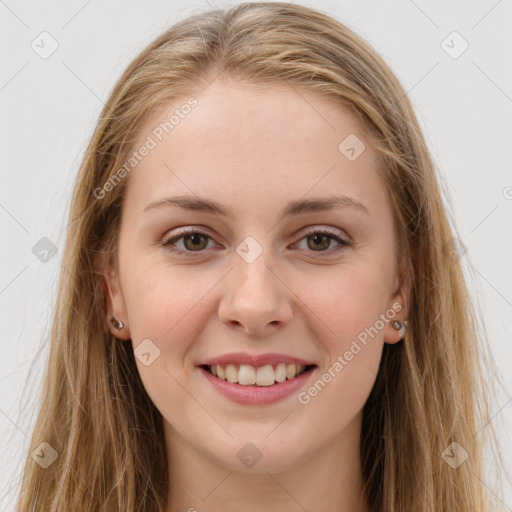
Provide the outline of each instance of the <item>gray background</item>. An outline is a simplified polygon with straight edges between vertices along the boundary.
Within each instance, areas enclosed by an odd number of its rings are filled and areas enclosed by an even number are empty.
[[[37,409],[36,399],[48,347],[43,345],[41,357],[34,359],[49,326],[51,316],[72,185],[85,148],[103,104],[114,83],[131,59],[160,32],[189,13],[210,7],[229,7],[239,2],[173,1],[61,1],[31,2],[0,0],[0,156],[1,160],[0,215],[1,236],[0,315],[0,510],[13,510],[23,461]],[[446,200],[451,203],[466,251],[462,256],[476,302],[480,305],[489,335],[492,353],[498,364],[506,387],[497,393],[492,422],[501,438],[504,459],[511,465],[512,387],[512,277],[509,266],[512,259],[512,178],[510,150],[512,139],[512,0],[452,1],[336,1],[299,2],[329,13],[363,36],[385,59],[402,82],[412,100],[446,188]],[[58,248],[55,256],[43,263],[31,250],[45,236]],[[512,511],[512,491],[507,484],[497,493]],[[449,35],[456,30],[469,45],[465,52],[456,56],[464,41]],[[40,53],[51,49],[52,39],[59,43],[55,53],[43,59]],[[39,36],[45,30],[51,36]]]

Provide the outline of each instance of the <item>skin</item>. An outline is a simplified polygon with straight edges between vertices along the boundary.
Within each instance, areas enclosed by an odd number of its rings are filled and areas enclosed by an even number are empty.
[[[272,405],[237,405],[218,393],[195,365],[203,359],[239,351],[257,354],[276,351],[316,362],[318,368],[303,389],[308,389],[351,345],[357,336],[397,303],[405,306],[393,319],[405,320],[408,279],[400,280],[394,264],[395,236],[391,203],[379,172],[380,162],[354,113],[315,92],[282,86],[262,88],[218,79],[196,97],[198,104],[130,173],[124,200],[119,243],[119,271],[106,267],[109,313],[126,324],[121,331],[111,330],[120,340],[131,340],[134,348],[148,338],[161,352],[148,367],[136,358],[138,370],[148,394],[163,416],[170,476],[169,512],[197,509],[201,512],[246,510],[257,511],[368,511],[363,498],[359,450],[362,410],[375,381],[384,343],[397,343],[401,335],[388,322],[307,405],[299,403],[296,394]],[[368,208],[369,216],[352,209],[304,213],[279,220],[278,213],[291,200],[334,195],[352,196]],[[181,193],[213,200],[235,211],[232,217],[183,210],[172,206],[143,210],[153,201]],[[187,101],[181,97],[153,116],[141,127],[136,147],[141,146],[151,130]],[[177,239],[173,246],[191,253],[191,257],[174,254],[161,244],[189,225],[208,235],[204,240]],[[355,134],[367,147],[355,161],[349,161],[337,148],[349,134]],[[235,250],[248,235],[255,239],[264,252],[249,264]],[[262,458],[250,469],[236,455],[249,441],[257,447]],[[331,238],[314,240],[310,232],[326,226],[353,245],[344,247]]]

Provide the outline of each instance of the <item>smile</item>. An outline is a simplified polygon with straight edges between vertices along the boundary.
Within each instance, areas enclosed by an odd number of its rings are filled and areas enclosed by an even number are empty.
[[[231,364],[203,364],[197,367],[211,387],[222,396],[233,402],[249,406],[260,406],[272,404],[291,397],[299,392],[313,376],[318,367],[316,364],[306,365],[295,363],[286,363],[268,364],[261,366],[254,366],[246,364]]]

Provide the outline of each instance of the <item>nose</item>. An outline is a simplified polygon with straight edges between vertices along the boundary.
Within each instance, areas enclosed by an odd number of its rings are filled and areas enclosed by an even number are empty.
[[[280,273],[267,265],[268,261],[264,257],[265,253],[250,264],[239,257],[235,262],[235,267],[226,277],[224,286],[226,287],[219,305],[218,316],[222,323],[244,330],[247,334],[268,335],[288,323],[292,317],[292,311],[291,298],[293,294]]]

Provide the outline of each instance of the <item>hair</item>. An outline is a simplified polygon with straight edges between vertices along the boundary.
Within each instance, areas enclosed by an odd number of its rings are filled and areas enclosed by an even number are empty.
[[[283,84],[315,91],[340,103],[358,115],[370,143],[382,159],[382,176],[393,205],[397,261],[407,262],[402,270],[411,276],[408,325],[404,339],[393,345],[385,344],[377,379],[363,410],[360,452],[366,501],[372,512],[458,512],[499,510],[484,482],[484,435],[496,442],[489,411],[492,385],[484,370],[486,333],[469,293],[460,257],[454,256],[458,230],[443,202],[439,178],[409,98],[391,69],[368,43],[343,24],[318,11],[292,3],[243,3],[234,7],[197,13],[175,24],[150,43],[128,66],[114,87],[102,111],[82,161],[73,193],[52,326],[49,335],[50,347],[40,399],[42,403],[30,442],[30,453],[46,441],[58,454],[57,460],[44,469],[27,455],[17,512],[119,511],[128,512],[165,510],[169,488],[162,416],[147,394],[138,373],[131,343],[121,342],[108,331],[105,275],[98,263],[104,255],[113,266],[117,265],[117,245],[124,193],[128,179],[124,179],[100,198],[94,191],[104,186],[129,157],[142,122],[174,99],[201,92],[220,75],[250,85],[267,86]],[[468,460],[453,469],[441,456],[454,441],[468,453]]]

